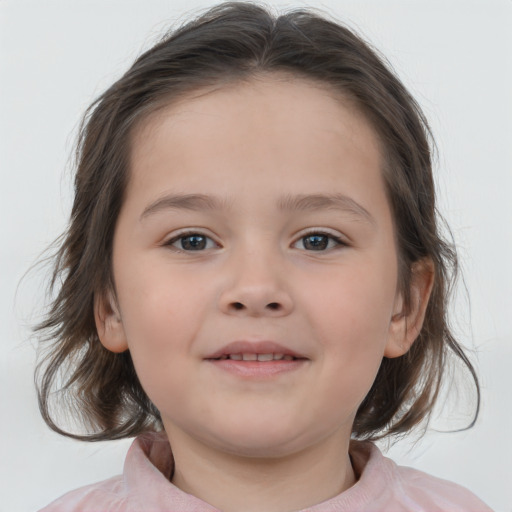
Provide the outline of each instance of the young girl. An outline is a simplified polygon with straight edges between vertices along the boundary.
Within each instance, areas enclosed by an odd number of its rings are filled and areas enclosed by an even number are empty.
[[[251,3],[225,3],[179,29],[136,60],[132,68],[93,104],[82,127],[72,217],[57,256],[53,284],[61,283],[46,320],[39,328],[48,339],[38,373],[40,406],[46,423],[61,434],[92,441],[138,436],[127,455],[123,475],[69,493],[42,510],[46,511],[401,511],[482,511],[490,509],[469,491],[457,485],[393,463],[370,441],[405,434],[427,421],[437,397],[448,356],[460,358],[476,381],[475,371],[448,329],[446,317],[448,291],[456,254],[439,234],[432,177],[428,126],[417,104],[377,55],[350,30],[308,12],[298,11],[276,17]],[[58,425],[54,413],[55,399],[71,405],[87,431],[77,435]]]

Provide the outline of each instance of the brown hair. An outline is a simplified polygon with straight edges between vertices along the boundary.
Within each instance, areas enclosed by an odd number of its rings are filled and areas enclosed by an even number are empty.
[[[157,109],[200,88],[249,79],[259,73],[290,73],[328,86],[354,101],[375,128],[384,149],[384,177],[394,217],[399,259],[399,283],[407,305],[412,264],[426,257],[434,263],[434,285],[423,328],[409,351],[403,357],[383,360],[373,386],[359,408],[352,431],[355,437],[372,439],[406,432],[429,417],[440,390],[442,376],[450,351],[466,365],[475,381],[477,392],[476,420],[480,396],[476,372],[449,330],[446,317],[448,296],[458,267],[454,249],[440,237],[431,166],[431,133],[419,106],[374,50],[351,30],[311,12],[299,9],[276,17],[260,6],[236,2],[218,5],[167,36],[135,61],[132,67],[90,106],[81,125],[76,155],[75,197],[68,229],[61,238],[49,291],[56,293],[44,322],[36,328],[43,334],[44,354],[36,372],[41,413],[50,428],[62,434],[85,440],[116,439],[162,428],[160,414],[140,385],[129,351],[120,354],[107,351],[99,341],[94,319],[93,305],[95,295],[113,292],[112,265],[113,236],[129,174],[130,137],[136,125]],[[79,424],[87,426],[87,434],[76,434],[61,429],[54,420],[53,399],[74,411]]]

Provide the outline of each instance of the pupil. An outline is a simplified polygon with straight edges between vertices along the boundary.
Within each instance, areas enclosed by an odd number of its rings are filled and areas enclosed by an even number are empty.
[[[311,235],[304,238],[304,245],[306,249],[318,250],[322,250],[327,248],[328,242],[328,237],[324,235]]]
[[[206,237],[199,235],[192,235],[181,238],[181,245],[184,250],[200,250],[205,248],[206,244]]]

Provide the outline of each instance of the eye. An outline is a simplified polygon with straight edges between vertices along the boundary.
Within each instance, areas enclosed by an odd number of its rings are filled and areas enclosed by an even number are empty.
[[[183,233],[178,236],[171,239],[164,244],[166,245],[182,251],[200,251],[213,248],[219,246],[216,242],[206,235],[199,233]]]
[[[348,245],[341,239],[331,234],[320,232],[314,232],[303,236],[293,244],[293,248],[304,249],[310,251],[324,251],[338,247]]]

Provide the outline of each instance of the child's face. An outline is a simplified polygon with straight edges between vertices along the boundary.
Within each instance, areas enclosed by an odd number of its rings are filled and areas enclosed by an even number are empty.
[[[305,81],[266,79],[194,96],[175,104],[155,115],[134,135],[130,181],[114,237],[113,264],[118,306],[100,306],[97,318],[101,340],[110,350],[119,351],[129,348],[142,386],[160,411],[169,436],[189,436],[213,448],[246,455],[276,456],[295,452],[332,436],[349,437],[357,408],[370,388],[383,357],[402,354],[401,299],[397,289],[397,261],[392,218],[381,173],[382,162],[376,134],[354,107]],[[251,359],[260,354],[289,352],[300,360],[237,361],[241,352]],[[232,353],[233,359],[217,359]]]

